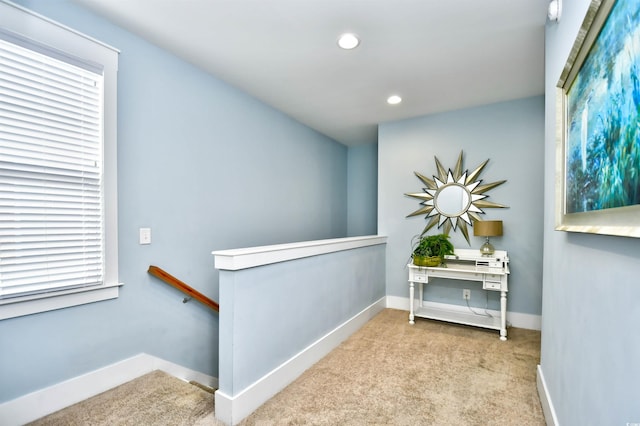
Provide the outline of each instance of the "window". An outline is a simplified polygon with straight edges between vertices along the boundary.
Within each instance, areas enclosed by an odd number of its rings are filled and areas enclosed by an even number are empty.
[[[81,35],[12,4],[0,3],[0,12],[18,13],[37,23],[26,27],[28,35],[40,36],[47,34],[47,45],[23,36],[26,28],[7,28],[0,21],[0,319],[114,298],[118,296],[115,152],[115,80],[117,52]],[[67,52],[69,38],[86,46]],[[47,32],[38,32],[41,25]]]

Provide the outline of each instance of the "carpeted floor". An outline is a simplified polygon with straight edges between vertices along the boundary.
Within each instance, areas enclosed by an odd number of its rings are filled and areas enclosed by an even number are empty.
[[[440,322],[416,319],[416,325],[408,325],[408,312],[386,309],[368,323],[360,330],[242,422],[242,426],[304,425],[546,425],[536,389],[536,367],[539,362],[540,332],[510,327],[507,342],[500,341],[498,332]]]
[[[418,319],[414,326],[408,325],[408,312],[386,309],[290,385],[241,422],[241,426],[321,425],[545,425],[536,387],[536,367],[539,362],[540,332],[510,327],[508,341],[502,342],[494,331]],[[155,372],[32,423],[37,425],[222,425],[213,416],[213,395],[197,387],[159,372]]]
[[[45,417],[30,424],[32,426],[161,426],[167,425],[199,426],[220,424],[214,418],[213,394],[161,371],[157,370],[134,380]]]

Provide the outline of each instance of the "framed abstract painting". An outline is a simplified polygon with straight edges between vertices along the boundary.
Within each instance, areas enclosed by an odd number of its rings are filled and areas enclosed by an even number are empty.
[[[640,238],[640,0],[592,0],[558,83],[556,110],[557,115],[556,194],[556,230],[614,235]]]

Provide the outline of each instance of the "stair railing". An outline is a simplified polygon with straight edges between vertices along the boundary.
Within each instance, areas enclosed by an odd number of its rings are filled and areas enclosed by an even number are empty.
[[[157,266],[150,265],[148,271],[152,275],[170,285],[178,289],[188,295],[190,297],[182,301],[185,303],[192,298],[197,300],[213,310],[219,313],[219,304],[193,288]]]

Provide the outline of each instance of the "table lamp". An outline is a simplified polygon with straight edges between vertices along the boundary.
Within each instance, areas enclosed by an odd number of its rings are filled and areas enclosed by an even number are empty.
[[[494,236],[499,236],[503,235],[503,224],[501,220],[494,220],[490,221],[476,221],[473,225],[474,232],[474,236],[481,236],[486,237],[485,243],[480,247],[480,251],[483,256],[490,256],[494,254],[495,250],[494,246],[489,242],[489,237]]]

